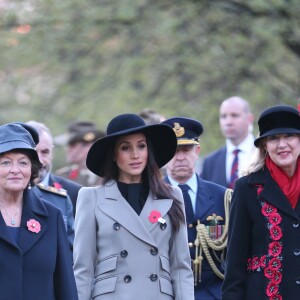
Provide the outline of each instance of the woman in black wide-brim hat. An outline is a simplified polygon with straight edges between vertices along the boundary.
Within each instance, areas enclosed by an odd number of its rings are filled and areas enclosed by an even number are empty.
[[[229,229],[225,276],[223,287],[222,300],[248,300],[259,299],[282,300],[298,300],[300,293],[300,205],[299,201],[300,193],[300,119],[298,110],[290,106],[282,105],[266,109],[260,116],[258,122],[260,133],[254,143],[257,148],[257,155],[247,171],[245,176],[237,180],[232,200]]]
[[[169,186],[163,182],[159,168],[165,165],[176,154],[177,140],[173,129],[165,124],[146,125],[142,118],[134,114],[124,114],[116,117],[108,124],[106,136],[94,142],[87,156],[87,167],[93,172],[104,179],[101,186],[81,188],[78,198],[75,225],[74,258],[74,269],[79,298],[81,300],[100,299],[133,299],[137,297],[144,300],[161,299],[193,300],[193,278],[191,269],[184,213],[183,198],[179,188]]]

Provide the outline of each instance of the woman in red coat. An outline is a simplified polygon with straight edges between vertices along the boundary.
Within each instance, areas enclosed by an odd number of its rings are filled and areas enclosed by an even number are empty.
[[[260,134],[254,143],[258,150],[258,155],[248,169],[247,175],[237,180],[234,191],[230,216],[228,247],[226,262],[226,272],[222,290],[222,300],[251,300],[256,299],[283,300],[298,300],[300,293],[300,205],[299,201],[300,193],[300,118],[297,110],[289,106],[274,106],[264,111],[261,115],[258,122]]]

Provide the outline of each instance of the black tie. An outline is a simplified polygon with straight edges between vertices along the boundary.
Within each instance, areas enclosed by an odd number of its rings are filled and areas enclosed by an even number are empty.
[[[178,184],[179,188],[182,190],[185,206],[185,210],[187,223],[192,223],[194,218],[194,213],[192,204],[190,196],[188,192],[190,188],[187,184]]]

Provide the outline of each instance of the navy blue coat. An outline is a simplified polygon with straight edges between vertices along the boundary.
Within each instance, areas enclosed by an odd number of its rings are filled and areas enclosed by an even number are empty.
[[[188,226],[188,243],[194,243],[197,233],[196,228],[197,220],[200,220],[202,224],[209,225],[209,223],[206,219],[213,214],[220,216],[225,220],[224,203],[224,196],[226,189],[223,187],[214,183],[203,180],[197,175],[198,188],[197,191],[195,213],[193,226]],[[202,281],[195,288],[195,300],[221,300],[221,289],[222,281],[212,270],[204,254],[204,258],[202,264]],[[191,259],[195,259],[195,247],[191,247],[190,250]],[[219,270],[223,271],[223,266],[217,263]],[[165,180],[170,183],[166,176]],[[225,223],[220,221],[220,225]]]
[[[72,267],[72,260],[61,211],[50,203],[41,201],[31,190],[26,190],[24,194],[22,215],[18,243],[15,242],[9,232],[1,214],[0,215],[0,268],[1,272],[0,281],[0,300],[77,300],[78,298]],[[28,230],[27,223],[31,218],[39,222],[41,226],[40,232],[34,233]]]
[[[202,179],[216,183],[225,187],[228,187],[228,185],[226,177],[226,151],[227,151],[225,146],[224,146],[219,149],[211,153],[204,158],[203,162],[202,171],[200,175]]]
[[[266,269],[271,261],[278,262],[275,264],[271,264],[278,280],[273,289],[275,291],[279,288],[279,293],[284,300],[298,300],[300,296],[300,203],[293,209],[288,200],[282,192],[278,185],[274,182],[267,168],[263,170],[259,171],[238,179],[236,183],[232,201],[231,211],[230,215],[228,249],[226,260],[226,273],[222,291],[222,300],[238,300],[271,299],[266,296],[267,287],[273,279],[266,276],[267,272]],[[281,217],[269,218],[263,214],[262,206],[268,204],[266,211],[275,213]],[[281,248],[281,252],[278,252],[279,256],[270,255],[270,249],[273,249],[272,245],[280,245],[277,249]],[[273,236],[271,233],[272,224],[275,219],[277,226]],[[282,299],[278,297],[273,299]],[[270,205],[273,207],[271,211]]]

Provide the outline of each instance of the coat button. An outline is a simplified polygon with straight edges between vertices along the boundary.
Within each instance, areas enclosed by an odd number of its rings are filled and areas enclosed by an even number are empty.
[[[294,255],[297,256],[299,256],[300,254],[300,250],[299,249],[295,249],[294,251]]]
[[[298,222],[294,222],[296,223],[293,223],[293,228],[298,228],[299,227],[299,223]]]
[[[296,280],[296,284],[299,285],[300,285],[300,280]]]
[[[158,250],[155,248],[151,248],[150,253],[154,256],[158,254]]]
[[[161,223],[160,226],[161,229],[164,230],[167,228],[167,224],[165,223]]]
[[[120,224],[116,222],[116,223],[113,224],[114,231],[115,230],[119,230],[121,226],[120,225]]]
[[[126,275],[124,278],[124,282],[127,283],[131,282],[132,279],[130,275]]]
[[[150,276],[150,280],[154,282],[154,280],[155,282],[158,278],[157,274],[151,274]]]
[[[121,257],[123,258],[127,257],[128,253],[126,250],[122,250],[120,253]]]

